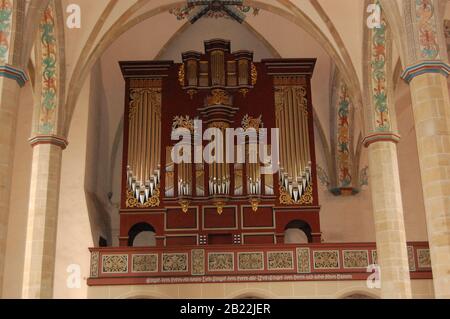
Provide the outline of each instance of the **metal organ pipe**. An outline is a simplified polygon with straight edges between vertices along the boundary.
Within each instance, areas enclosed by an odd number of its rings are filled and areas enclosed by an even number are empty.
[[[210,195],[214,196],[215,195],[226,195],[230,194],[230,184],[231,186],[230,171],[229,164],[226,163],[226,145],[222,145],[223,149],[221,150],[222,154],[222,163],[215,162],[209,165],[210,170],[209,187]],[[226,136],[225,135],[226,128],[221,127],[220,129],[222,132],[222,136]],[[217,150],[215,149],[216,160],[217,158]],[[220,125],[218,126],[224,126]],[[220,124],[224,123],[219,123]]]
[[[307,98],[306,99],[307,92],[305,88],[298,77],[284,77],[280,78],[276,78],[276,85],[275,96],[277,108],[276,117],[276,122],[281,132],[280,136],[281,142],[280,148],[281,152],[280,159],[280,183],[282,187],[290,196],[293,203],[297,203],[301,201],[301,197],[306,191],[311,182],[311,166],[310,147],[308,123]]]
[[[161,124],[160,120],[161,94],[160,88],[136,88],[131,90],[129,137],[129,145],[128,172],[127,172],[129,188],[136,200],[142,205],[149,201],[159,187],[160,177],[160,149],[161,143],[160,138]]]

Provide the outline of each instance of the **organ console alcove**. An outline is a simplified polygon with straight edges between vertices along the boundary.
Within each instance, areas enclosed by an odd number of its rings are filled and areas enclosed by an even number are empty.
[[[141,61],[119,62],[126,83],[122,195],[120,214],[120,246],[130,246],[129,232],[135,224],[146,223],[155,231],[156,246],[164,247],[219,245],[284,244],[284,232],[289,225],[299,223],[307,226],[309,242],[321,243],[319,214],[311,91],[311,81],[316,59],[269,59],[255,62],[251,51],[232,51],[230,41],[214,39],[206,42],[204,53],[191,51],[182,53],[182,64],[171,61]],[[261,167],[268,164],[250,163],[249,159],[256,152],[242,135],[245,163],[210,163],[194,161],[195,150],[192,146],[191,163],[175,163],[171,157],[176,141],[171,140],[172,130],[180,128],[189,130],[201,151],[210,143],[204,137],[206,128],[215,128],[225,136],[228,129],[243,128],[238,135],[253,129],[259,141],[266,138],[268,154],[274,151],[272,128],[279,128],[279,170],[274,174],[261,174]],[[225,159],[227,151],[214,149],[215,156],[221,153]],[[201,121],[201,127],[197,127],[195,120]]]

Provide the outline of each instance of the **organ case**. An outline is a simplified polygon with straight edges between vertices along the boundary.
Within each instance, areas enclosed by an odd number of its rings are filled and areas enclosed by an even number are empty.
[[[316,59],[267,59],[255,63],[252,51],[231,52],[231,43],[225,40],[205,40],[205,53],[190,51],[182,54],[182,64],[171,61],[133,61],[120,63],[126,84],[120,243],[126,246],[130,228],[138,222],[148,223],[155,229],[157,245],[209,244],[282,243],[284,231],[290,222],[300,220],[309,225],[312,241],[320,241],[319,207],[315,161],[311,92],[311,79]],[[171,140],[172,129],[183,128],[191,133],[193,142],[197,137],[203,149],[210,141],[202,140],[206,129],[213,128],[223,133],[225,140],[227,129],[242,128],[240,135],[254,129],[258,140],[266,139],[269,150],[276,142],[270,128],[279,128],[279,171],[274,174],[261,174],[261,167],[266,164],[247,162],[255,151],[247,140],[234,148],[243,147],[246,163],[194,163],[195,148],[192,148],[191,163],[175,163],[171,157],[175,141]],[[214,150],[215,156],[221,153],[226,159],[227,149]],[[202,120],[202,128],[195,127],[195,120]]]

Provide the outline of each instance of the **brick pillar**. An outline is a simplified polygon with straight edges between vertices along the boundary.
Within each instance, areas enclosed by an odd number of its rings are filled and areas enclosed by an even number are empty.
[[[14,153],[15,137],[20,87],[24,85],[26,80],[25,74],[20,70],[8,65],[0,66],[0,298],[2,295],[3,281],[7,236],[10,196]]]
[[[433,276],[435,293],[436,298],[450,298],[450,104],[447,78],[450,68],[448,64],[436,61],[419,63],[406,69],[403,77],[410,85],[415,122],[417,142],[425,206]]]
[[[30,190],[28,224],[27,228],[23,286],[22,297],[34,299],[37,298],[52,298],[53,294],[53,284],[57,231],[57,223],[60,181],[62,150],[66,147],[67,143],[64,139],[54,136],[39,136],[29,140],[33,146],[33,157]]]
[[[396,299],[403,298],[412,298],[406,239],[398,164],[396,143],[397,137],[394,135],[386,135],[366,138],[366,146],[368,146],[370,178],[370,185],[372,196],[374,220],[375,224],[378,262],[381,270],[381,292],[382,298]]]

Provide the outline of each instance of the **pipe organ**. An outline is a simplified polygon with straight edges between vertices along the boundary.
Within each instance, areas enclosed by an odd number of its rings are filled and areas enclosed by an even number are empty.
[[[205,42],[205,52],[188,51],[181,54],[181,64],[170,61],[132,61],[119,63],[126,83],[123,170],[120,245],[128,245],[128,230],[138,222],[148,223],[155,229],[158,246],[221,244],[282,243],[284,230],[291,221],[301,220],[311,226],[313,241],[320,242],[319,204],[317,193],[311,94],[311,79],[316,59],[267,59],[260,62],[254,61],[252,52],[243,50],[232,53],[230,41],[216,39]],[[190,138],[174,139],[173,131],[181,129]],[[271,158],[268,163],[262,154]]]

